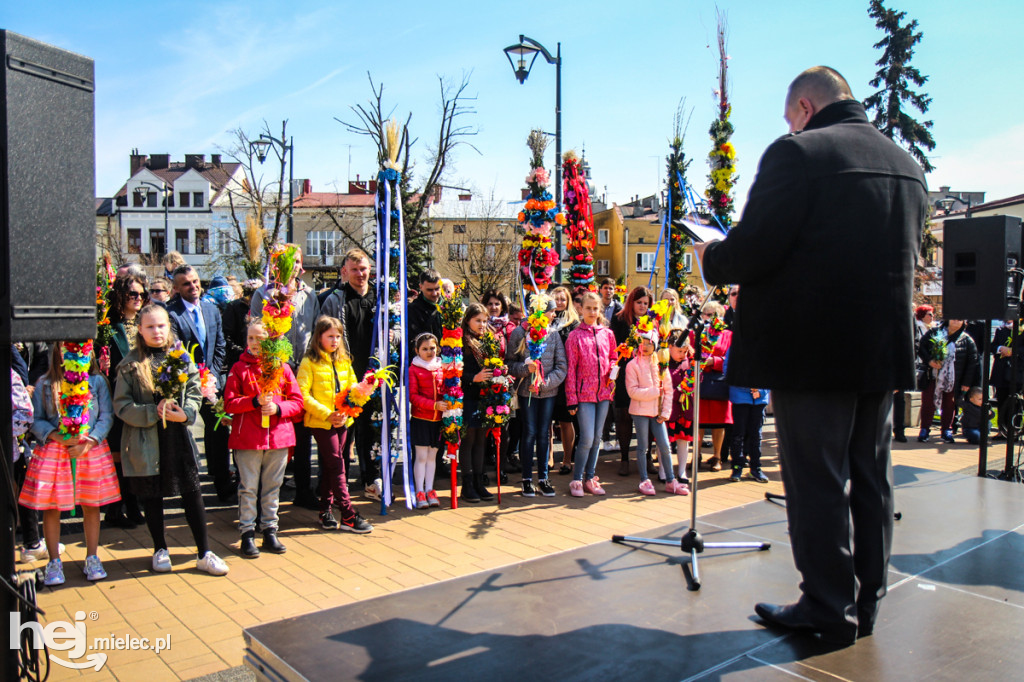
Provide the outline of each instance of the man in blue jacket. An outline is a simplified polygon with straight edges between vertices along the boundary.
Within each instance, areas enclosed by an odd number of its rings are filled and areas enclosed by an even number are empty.
[[[845,79],[832,68],[818,66],[801,73],[790,85],[784,109],[790,133],[775,141],[763,155],[740,222],[724,240],[695,245],[708,282],[740,284],[727,379],[731,385],[772,388],[792,550],[796,567],[802,573],[801,598],[792,605],[757,604],[755,611],[765,621],[778,627],[815,632],[828,642],[845,645],[871,633],[886,586],[893,525],[891,447],[893,391],[914,387],[913,322],[910,315],[914,268],[929,207],[924,175],[917,162],[869,123],[863,105],[855,100]],[[850,338],[851,319],[865,334]],[[793,325],[814,309],[814,321]]]
[[[176,297],[166,304],[173,331],[184,347],[193,353],[196,362],[204,364],[216,378],[218,391],[222,390],[226,371],[223,365],[226,353],[226,342],[223,333],[220,312],[214,303],[200,300],[202,290],[198,275],[192,266],[186,264],[178,267],[173,271],[173,284]],[[200,412],[204,422],[204,446],[208,471],[213,478],[217,495],[220,501],[226,504],[235,504],[237,500],[237,490],[230,473],[230,454],[227,443],[229,432],[227,427],[215,428],[216,420],[212,404],[204,400]]]

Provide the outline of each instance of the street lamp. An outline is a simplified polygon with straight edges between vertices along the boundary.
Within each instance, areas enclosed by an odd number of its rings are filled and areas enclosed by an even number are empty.
[[[164,228],[165,244],[164,255],[169,251],[170,240],[168,214],[169,200],[170,198],[168,194],[169,188],[166,181],[162,181],[162,186],[156,184],[148,181],[140,180],[135,190],[136,195],[143,201],[147,199],[148,191],[143,186],[151,187],[159,190],[163,193],[164,199]]]
[[[966,200],[960,197],[954,197],[950,195],[947,195],[938,202],[943,208],[946,214],[947,214],[951,211],[953,206],[956,202],[965,203],[966,205],[965,218],[970,218],[971,202],[971,197],[968,193]]]
[[[556,204],[560,209],[562,201],[561,163],[562,159],[561,144],[561,73],[562,61],[559,41],[555,57],[539,42],[520,34],[519,43],[505,48],[504,52],[507,56],[516,78],[520,84],[524,84],[538,55],[542,54],[548,63],[556,66],[556,129],[555,136],[556,148],[555,171],[555,196]],[[556,229],[555,240],[555,249],[561,259],[561,229]],[[556,273],[556,282],[562,283],[562,269],[561,264]]]
[[[250,150],[254,153],[261,164],[265,162],[271,145],[276,145],[280,147],[283,154],[287,153],[289,157],[288,165],[289,169],[289,196],[288,219],[286,235],[286,242],[291,243],[293,239],[293,223],[294,185],[293,168],[294,154],[293,137],[289,137],[288,142],[274,137],[266,133],[261,133],[259,139],[250,142]]]

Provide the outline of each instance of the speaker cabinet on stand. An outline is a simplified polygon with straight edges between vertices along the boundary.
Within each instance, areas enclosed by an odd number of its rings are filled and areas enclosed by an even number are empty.
[[[989,408],[989,371],[991,348],[991,320],[1018,320],[1020,298],[1022,238],[1021,219],[1013,216],[998,215],[945,221],[943,225],[943,319],[985,320],[985,328],[982,353],[982,418],[987,420]],[[988,434],[985,427],[980,437],[978,476],[987,475]],[[1004,475],[1008,475],[1012,466],[1012,437],[1008,444]]]
[[[95,338],[95,262],[96,256],[95,211],[94,67],[91,59],[0,29],[0,52],[5,59],[0,75],[0,324],[0,394],[10,395],[11,343],[18,341],[48,341]],[[0,403],[0,441],[4,479],[0,484],[0,503],[4,510],[4,520],[0,527],[0,580],[14,580],[14,523],[17,516],[10,448],[12,441],[12,401],[3,399]],[[18,680],[18,651],[5,645],[0,646],[0,680]],[[20,606],[10,590],[0,590],[9,614]],[[10,618],[4,617],[0,626],[0,642],[9,642]]]

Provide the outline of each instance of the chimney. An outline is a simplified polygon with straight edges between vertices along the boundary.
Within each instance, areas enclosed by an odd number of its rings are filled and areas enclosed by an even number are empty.
[[[211,154],[211,164],[215,167],[222,167],[221,154]]]
[[[944,195],[950,192],[950,186],[940,186],[939,191],[941,193]]]
[[[139,154],[137,149],[133,149],[130,158],[130,177],[132,177],[147,164],[148,156]]]
[[[205,164],[205,154],[185,154],[185,169],[201,169]]]
[[[525,201],[525,200],[529,199],[530,195],[530,190],[527,188],[523,188],[521,191],[521,199]]]
[[[150,156],[150,160],[147,166],[149,169],[154,170],[166,169],[169,167],[170,159],[170,154],[154,154]]]

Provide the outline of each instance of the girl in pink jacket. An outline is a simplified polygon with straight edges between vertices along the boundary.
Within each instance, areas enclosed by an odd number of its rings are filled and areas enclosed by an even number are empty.
[[[672,411],[673,387],[669,378],[663,378],[655,352],[658,342],[658,331],[652,331],[641,334],[639,354],[626,365],[626,389],[631,400],[629,410],[633,420],[637,437],[637,464],[641,480],[638,490],[644,495],[655,495],[655,489],[648,476],[647,465],[647,452],[652,434],[658,447],[660,461],[664,462],[666,472],[673,471],[668,435],[665,424]],[[673,477],[667,477],[665,491],[671,494],[688,494],[688,489],[679,485]]]
[[[583,322],[566,338],[567,375],[565,385],[567,407],[570,415],[576,415],[579,428],[570,494],[581,498],[585,491],[595,495],[605,494],[595,473],[601,442],[601,434],[611,402],[617,360],[615,336],[609,328],[598,325],[603,303],[595,292],[586,292],[583,297]]]

